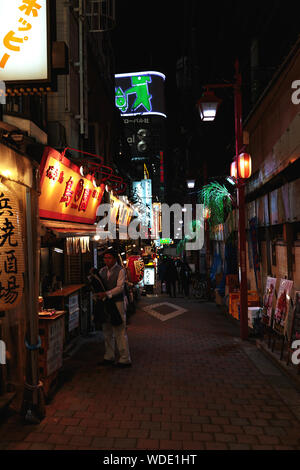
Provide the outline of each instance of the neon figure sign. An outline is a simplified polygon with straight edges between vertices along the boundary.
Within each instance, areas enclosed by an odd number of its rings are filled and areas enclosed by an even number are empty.
[[[164,110],[164,102],[163,85],[165,80],[165,76],[158,72],[138,72],[140,73],[124,74],[115,75],[116,84],[115,93],[115,102],[116,106],[120,111],[123,116],[131,116],[144,114],[149,115],[156,115],[166,117]]]

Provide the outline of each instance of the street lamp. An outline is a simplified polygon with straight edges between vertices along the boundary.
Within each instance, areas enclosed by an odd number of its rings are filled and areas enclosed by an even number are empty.
[[[207,89],[204,93],[200,100],[198,102],[198,107],[201,120],[205,122],[212,122],[215,120],[218,109],[222,101],[222,100],[215,96],[214,92],[210,90]]]
[[[195,187],[196,181],[194,180],[189,180],[188,179],[187,184],[188,189],[195,189]]]
[[[239,69],[238,59],[235,64],[235,82],[232,84],[223,84],[207,85],[205,88],[209,90],[220,88],[232,88],[234,91],[235,104],[234,108],[235,116],[235,136],[236,156],[231,168],[231,177],[236,179],[238,194],[239,226],[238,230],[239,234],[240,272],[240,316],[241,340],[248,340],[248,290],[247,281],[246,258],[246,231],[245,208],[245,179],[251,177],[251,157],[247,154],[243,154],[243,137],[242,114],[242,97],[241,92],[242,78]],[[207,102],[207,97],[202,97],[198,102],[198,106],[200,113],[204,120],[205,115],[203,111]],[[221,100],[215,100],[215,109],[218,109]],[[210,96],[212,97],[213,92]]]

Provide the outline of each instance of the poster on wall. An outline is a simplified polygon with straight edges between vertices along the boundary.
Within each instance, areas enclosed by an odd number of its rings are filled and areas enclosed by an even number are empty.
[[[275,309],[273,327],[275,331],[281,335],[285,335],[287,326],[287,321],[293,285],[293,281],[282,279],[280,282],[279,292],[278,292],[276,308]]]
[[[299,341],[300,339],[300,291],[296,291],[293,303],[291,306],[290,311],[287,328],[287,335],[290,342],[291,344],[295,341]]]
[[[258,233],[257,226],[258,228],[258,221],[256,216],[249,221],[250,229],[250,241],[252,250],[253,264],[254,271],[255,275],[256,285],[257,291],[260,288],[259,283],[260,276],[259,275],[260,271],[259,254]],[[250,257],[249,260],[250,262]]]
[[[275,291],[276,283],[276,278],[274,278],[268,277],[267,279],[265,292],[263,304],[263,316],[262,320],[264,324],[270,327],[272,323],[272,312],[273,300]]]

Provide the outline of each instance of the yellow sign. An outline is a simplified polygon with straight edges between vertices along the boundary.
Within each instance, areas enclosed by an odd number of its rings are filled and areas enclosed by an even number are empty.
[[[94,187],[92,176],[82,177],[79,167],[73,164],[58,152],[50,147],[46,147],[41,164],[41,194],[39,199],[40,217],[52,219],[83,223],[94,224],[96,220],[96,213],[102,199],[105,188],[104,184],[96,188]]]
[[[4,185],[0,182],[0,310],[9,310],[15,308],[19,303],[23,295],[24,255],[24,251],[22,239],[21,216],[17,199],[15,195]]]
[[[131,218],[133,214],[133,210],[122,201],[112,195],[110,195],[111,213],[111,223],[117,222],[115,223],[118,224],[122,226],[128,226],[130,222]]]
[[[48,80],[48,37],[47,0],[15,0],[3,1],[0,2],[0,80],[6,81]]]

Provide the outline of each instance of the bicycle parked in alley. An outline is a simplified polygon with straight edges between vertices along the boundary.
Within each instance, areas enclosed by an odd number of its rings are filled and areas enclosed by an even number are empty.
[[[207,281],[203,276],[203,275],[198,274],[194,274],[192,279],[191,280],[191,296],[193,299],[200,300],[204,300],[209,301],[211,298],[212,294],[211,289],[208,289],[208,286]]]

